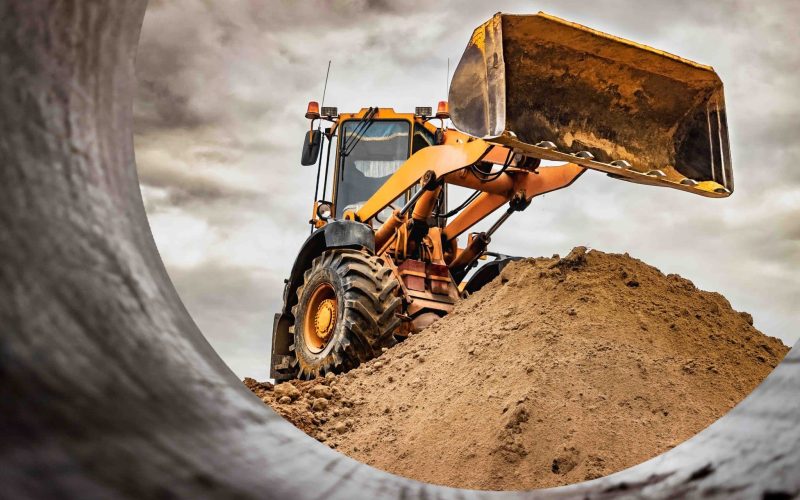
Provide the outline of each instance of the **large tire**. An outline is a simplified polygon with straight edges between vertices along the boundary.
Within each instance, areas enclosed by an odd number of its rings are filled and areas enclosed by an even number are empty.
[[[357,250],[337,249],[327,251],[313,261],[311,268],[304,273],[304,284],[297,289],[298,303],[291,309],[295,319],[290,331],[294,337],[294,343],[291,348],[294,352],[298,378],[309,379],[331,372],[341,373],[379,355],[382,348],[393,346],[395,342],[394,334],[400,323],[397,313],[402,301],[398,294],[399,284],[392,271],[382,259]]]

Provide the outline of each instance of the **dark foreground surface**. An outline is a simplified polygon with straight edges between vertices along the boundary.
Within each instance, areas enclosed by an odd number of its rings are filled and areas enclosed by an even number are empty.
[[[795,348],[757,390],[731,412],[702,433],[660,457],[612,476],[553,490],[497,494],[441,488],[393,476],[365,466],[321,445],[277,416],[247,390],[210,347],[182,306],[157,254],[140,198],[132,150],[131,105],[135,48],[146,2],[142,0],[92,1],[5,0],[0,7],[0,381],[0,498],[343,498],[601,497],[618,495],[791,498],[800,492],[800,349]]]

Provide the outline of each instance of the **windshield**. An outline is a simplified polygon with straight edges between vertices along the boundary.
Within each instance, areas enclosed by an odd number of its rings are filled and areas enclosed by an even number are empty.
[[[350,153],[341,157],[337,196],[336,217],[341,217],[346,210],[358,210],[363,203],[371,197],[409,157],[409,144],[410,124],[406,121],[374,121],[361,138],[357,140],[364,126],[359,120],[351,120],[342,123],[342,150]]]

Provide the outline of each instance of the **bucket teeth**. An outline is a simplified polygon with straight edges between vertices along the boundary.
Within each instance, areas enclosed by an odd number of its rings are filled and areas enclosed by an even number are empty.
[[[550,141],[541,141],[537,143],[536,142],[535,146],[541,148],[550,150],[554,150],[557,149],[556,144]]]
[[[680,181],[681,186],[682,185],[687,186],[695,186],[699,184],[698,182],[692,179],[688,178],[685,178]]]
[[[579,151],[572,156],[574,156],[582,159],[593,160],[595,157],[591,152],[587,151]]]
[[[625,160],[615,160],[609,163],[610,165],[615,167],[628,169],[632,168],[632,167],[631,163]]]
[[[666,178],[666,174],[663,171],[656,169],[647,172],[646,175],[659,178]]]

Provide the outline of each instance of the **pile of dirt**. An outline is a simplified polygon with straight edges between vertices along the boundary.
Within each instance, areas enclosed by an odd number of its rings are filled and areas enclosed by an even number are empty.
[[[734,311],[723,295],[698,290],[691,282],[676,275],[666,275],[630,256],[587,251],[579,246],[566,257],[529,259],[510,264],[495,281],[459,304],[452,314],[350,373],[306,382],[296,381],[275,386],[246,378],[245,383],[276,411],[315,438],[366,464],[418,480],[455,487],[498,490],[556,486],[599,477],[644,461],[677,445],[721,417],[757,386],[789,350],[781,342],[754,329],[751,315]]]

